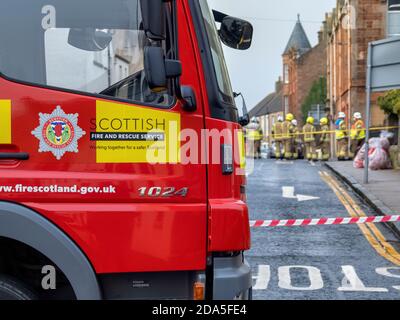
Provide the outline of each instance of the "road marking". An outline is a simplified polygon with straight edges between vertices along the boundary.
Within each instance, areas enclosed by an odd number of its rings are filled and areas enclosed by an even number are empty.
[[[323,278],[319,268],[311,266],[280,266],[278,269],[278,287],[282,289],[294,291],[310,291],[324,289],[324,283]],[[355,268],[351,265],[345,265],[340,267],[344,276],[340,287],[336,288],[338,292],[360,292],[383,293],[389,292],[388,288],[380,287],[367,287],[360,278],[357,273]],[[253,290],[268,290],[271,278],[271,265],[258,265],[258,270],[257,274],[253,276],[254,283]],[[293,276],[299,269],[306,270],[308,275],[309,286],[304,287],[294,286],[292,282]],[[385,277],[400,279],[400,274],[395,274],[391,271],[400,271],[400,267],[382,267],[375,269],[376,274]],[[395,285],[391,287],[400,291],[400,285]],[[336,276],[331,277],[332,281],[336,282]]]
[[[342,271],[344,275],[344,278],[342,282],[342,286],[337,289],[338,291],[347,292],[388,292],[388,289],[384,288],[376,287],[366,287],[359,277],[358,276],[353,266],[342,266]]]
[[[382,268],[376,268],[376,270],[375,270],[377,274],[387,277],[398,278],[400,278],[400,273],[399,275],[395,274],[393,274],[388,270],[395,270],[400,271],[400,268],[398,267],[384,267]],[[400,286],[393,286],[394,289],[399,290],[400,290]]]
[[[258,274],[257,276],[253,276],[253,280],[254,278],[256,280],[254,286],[253,285],[253,290],[266,290],[268,287],[270,281],[271,275],[270,266],[268,265],[259,265],[258,268]]]
[[[283,187],[282,188],[282,197],[285,198],[295,199],[297,198],[294,194],[295,189],[293,188],[295,187],[289,186],[285,186]]]
[[[358,225],[361,231],[365,237],[371,245],[376,251],[376,252],[389,261],[396,265],[400,265],[400,255],[394,248],[391,244],[387,242],[387,241],[383,235],[375,225],[369,223],[365,225]],[[365,217],[367,216],[364,211],[360,208],[346,191],[337,183],[333,177],[323,170],[322,172],[319,172],[322,179],[328,184],[345,207],[349,214],[353,217]]]
[[[390,243],[388,243],[384,236],[374,224],[367,224],[367,233],[369,229],[371,236],[370,234],[369,238],[374,237],[382,249],[388,256],[393,257],[395,264],[400,265],[400,255],[394,248]],[[350,205],[354,210],[355,215],[359,217],[368,217],[365,213],[355,202],[351,197],[329,174],[325,172],[325,174],[330,178],[332,182],[336,187],[343,195]]]
[[[317,200],[321,198],[317,197],[304,195],[299,195],[301,194],[297,195],[297,198],[299,202],[309,201],[313,200]]]
[[[296,291],[313,291],[323,289],[324,285],[320,270],[318,268],[309,266],[283,266],[278,268],[278,273],[279,279],[278,286],[283,289],[291,290]],[[301,287],[293,286],[292,282],[291,271],[298,269],[302,269],[307,271],[309,280],[311,285],[305,287]]]
[[[299,203],[300,202],[315,200],[317,200],[321,198],[312,196],[304,195],[300,195],[302,194],[295,195],[295,188],[292,186],[285,186],[283,187],[282,188],[282,197],[284,198],[293,199],[297,199]]]
[[[295,163],[292,161],[284,161],[278,160],[277,159],[276,164],[281,165],[292,165]]]

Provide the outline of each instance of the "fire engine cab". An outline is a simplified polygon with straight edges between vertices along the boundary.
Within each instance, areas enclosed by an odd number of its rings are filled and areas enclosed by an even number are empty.
[[[210,9],[206,0],[1,0],[0,8],[0,299],[251,299],[251,272],[243,253],[250,248],[249,220],[245,194],[246,184],[242,125],[249,124],[246,112],[239,117],[223,53],[222,44],[238,50],[249,49],[254,29],[249,22]]]

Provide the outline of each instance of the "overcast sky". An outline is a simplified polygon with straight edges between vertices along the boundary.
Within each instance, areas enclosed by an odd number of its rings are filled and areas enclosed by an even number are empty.
[[[253,46],[247,51],[238,51],[230,49],[224,46],[226,57],[234,91],[241,92],[245,95],[249,109],[253,107],[268,94],[274,91],[275,82],[282,73],[282,54],[288,41],[297,19],[297,15],[299,12],[304,27],[312,45],[316,44],[318,40],[317,32],[319,31],[325,16],[325,12],[330,12],[336,4],[336,0],[228,0],[208,0],[212,8],[250,21],[254,27]]]

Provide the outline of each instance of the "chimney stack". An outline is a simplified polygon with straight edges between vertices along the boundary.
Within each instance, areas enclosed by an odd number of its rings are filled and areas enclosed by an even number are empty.
[[[280,76],[277,82],[276,80],[275,87],[275,92],[278,93],[282,90],[283,86],[282,78]]]

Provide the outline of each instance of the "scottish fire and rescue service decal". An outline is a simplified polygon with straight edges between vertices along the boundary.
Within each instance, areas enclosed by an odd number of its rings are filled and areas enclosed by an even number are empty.
[[[78,153],[78,140],[87,133],[78,126],[78,114],[66,114],[59,105],[55,110],[50,114],[39,113],[39,120],[40,124],[32,133],[39,141],[39,152],[50,152],[59,160],[63,157],[66,152]]]
[[[96,106],[96,118],[91,119],[90,124],[90,133],[91,149],[96,149],[96,163],[156,163],[180,163],[180,135],[181,121],[180,114],[169,110],[165,111],[156,109],[105,101],[97,101]]]

